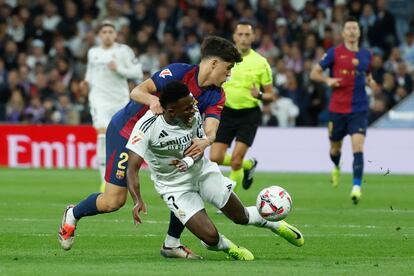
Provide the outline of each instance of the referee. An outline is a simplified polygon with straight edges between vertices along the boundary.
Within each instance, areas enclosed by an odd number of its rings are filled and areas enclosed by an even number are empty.
[[[236,192],[241,183],[246,190],[250,187],[253,181],[253,174],[257,164],[257,159],[243,160],[255,137],[257,129],[261,121],[261,115],[260,102],[268,103],[274,101],[276,96],[273,92],[273,85],[272,74],[270,66],[265,58],[253,50],[251,46],[255,39],[254,29],[252,24],[243,20],[237,24],[233,33],[233,39],[239,52],[241,53],[243,60],[232,68],[230,80],[224,83],[223,88],[226,96],[226,100],[216,138],[211,148],[210,159],[218,164],[226,166],[231,166],[230,178],[236,182]],[[236,142],[232,155],[225,153],[235,138]]]

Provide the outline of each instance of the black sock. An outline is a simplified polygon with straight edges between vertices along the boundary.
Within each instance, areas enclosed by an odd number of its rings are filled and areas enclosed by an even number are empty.
[[[179,239],[185,227],[181,222],[174,214],[173,212],[170,212],[170,221],[168,231],[168,235],[173,237]]]
[[[340,157],[341,159],[341,153],[340,153],[337,155],[332,155],[332,153],[330,153],[330,157],[332,161],[335,165],[337,167],[339,167]]]

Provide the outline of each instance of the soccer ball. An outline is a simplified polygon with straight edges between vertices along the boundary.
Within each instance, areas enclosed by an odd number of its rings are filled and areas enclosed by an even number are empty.
[[[269,221],[278,221],[282,220],[287,217],[292,207],[292,201],[291,197],[285,189],[281,187],[277,186],[272,186],[264,189],[260,192],[257,198],[256,206],[260,215],[265,219]]]

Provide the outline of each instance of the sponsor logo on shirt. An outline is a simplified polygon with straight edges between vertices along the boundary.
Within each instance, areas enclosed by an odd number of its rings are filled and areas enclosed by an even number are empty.
[[[159,75],[159,77],[165,78],[165,76],[172,76],[172,75],[171,71],[167,68],[167,69],[162,70]]]
[[[139,134],[134,135],[132,139],[131,138],[131,143],[134,144],[135,144],[144,138],[144,134],[141,132],[137,133]]]
[[[119,179],[123,179],[125,176],[125,171],[121,170],[117,170],[116,174],[116,178]]]

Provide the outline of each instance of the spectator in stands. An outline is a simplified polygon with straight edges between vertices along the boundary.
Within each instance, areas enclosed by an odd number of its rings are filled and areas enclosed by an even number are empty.
[[[43,122],[44,118],[44,108],[41,101],[39,97],[35,96],[36,97],[32,97],[30,101],[30,105],[24,110],[23,115],[23,121],[29,124],[39,124]]]
[[[319,91],[303,77],[305,68],[297,65],[320,59],[320,53],[342,42],[341,29],[345,16],[354,15],[363,26],[364,45],[368,45],[374,54],[372,71],[375,79],[379,82],[388,71],[394,74],[396,85],[391,85],[390,77],[381,91],[392,98],[386,102],[387,109],[395,103],[397,94],[411,93],[414,69],[414,28],[409,25],[412,15],[413,0],[378,0],[364,1],[360,0],[276,1],[261,0],[241,1],[214,0],[180,1],[175,0],[155,1],[119,1],[115,0],[101,1],[87,0],[43,1],[8,1],[0,6],[0,55],[6,71],[18,69],[18,74],[27,104],[36,93],[36,76],[43,73],[48,79],[48,86],[53,92],[53,99],[58,99],[61,94],[71,95],[69,85],[73,79],[83,79],[86,68],[86,56],[87,50],[98,44],[94,34],[97,21],[105,16],[113,18],[119,30],[119,41],[128,44],[134,50],[135,54],[149,59],[149,72],[173,62],[197,63],[197,54],[200,40],[208,34],[219,35],[229,38],[233,25],[242,18],[249,18],[258,24],[255,30],[257,39],[251,47],[266,56],[275,76],[276,86],[282,86],[286,81],[286,74],[280,64],[287,60],[289,68],[296,73],[298,88],[306,91],[302,100],[306,104],[300,104],[300,124],[320,125],[324,123],[324,117],[327,109]],[[91,122],[87,113],[83,113],[88,104],[87,100],[79,104],[77,97],[70,96],[71,101],[81,115],[81,122]],[[405,76],[397,73],[400,62],[406,63]],[[39,62],[34,53],[41,52]],[[296,54],[301,54],[301,59],[292,58]],[[40,95],[42,101],[48,98]]]
[[[405,37],[405,41],[402,44],[400,48],[401,53],[402,57],[409,67],[411,72],[412,71],[414,70],[414,32],[408,32]]]
[[[16,123],[21,121],[22,120],[25,104],[25,102],[20,89],[16,87],[12,92],[11,95],[10,99],[7,103],[6,108],[6,112],[5,121],[12,123]]]
[[[261,126],[278,126],[278,120],[275,114],[273,114],[271,109],[270,104],[264,104],[262,107],[262,115]]]
[[[296,118],[298,117],[299,113],[299,109],[293,102],[290,98],[279,96],[277,100],[278,101],[272,102],[269,106],[269,107],[271,114],[275,115],[279,127],[294,127],[296,124]]]

